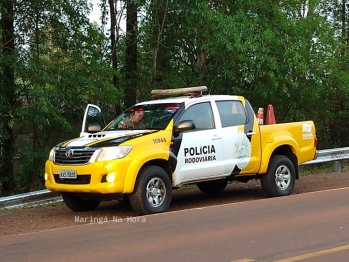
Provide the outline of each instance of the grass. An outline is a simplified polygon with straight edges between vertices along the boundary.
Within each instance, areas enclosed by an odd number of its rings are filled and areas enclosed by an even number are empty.
[[[64,204],[64,202],[62,201],[52,201],[54,202],[45,203],[35,204],[24,206],[22,207],[31,208],[45,208],[49,206],[60,206]]]
[[[183,191],[192,189],[197,188],[196,184],[187,184],[189,185],[184,185],[179,187],[177,190],[178,191]]]
[[[301,166],[299,167],[299,171],[300,175],[313,175],[323,173],[331,173],[335,172],[334,166],[334,162],[326,162],[328,163],[323,163],[311,165],[307,165]],[[340,161],[341,168],[341,172],[349,172],[349,160],[344,160]]]
[[[43,203],[35,204],[36,203],[29,204],[25,204],[17,207],[9,208],[0,208],[0,213],[4,212],[8,212],[16,210],[26,209],[31,208],[45,208],[49,206],[59,206],[64,205],[64,202],[62,201],[55,201],[47,203]]]

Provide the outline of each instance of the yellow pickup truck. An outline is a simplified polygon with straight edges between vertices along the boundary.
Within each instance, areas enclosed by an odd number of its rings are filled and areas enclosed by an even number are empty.
[[[173,190],[187,184],[196,184],[201,191],[207,194],[216,194],[222,192],[230,181],[246,182],[252,179],[260,179],[262,188],[268,197],[286,196],[292,193],[295,184],[295,180],[299,178],[298,165],[316,158],[317,139],[314,123],[310,121],[268,125],[259,125],[252,107],[247,99],[241,96],[221,95],[203,95],[207,89],[205,86],[164,90],[152,90],[152,100],[138,103],[126,110],[106,126],[101,110],[98,106],[90,104],[86,108],[80,137],[59,144],[52,148],[45,166],[45,184],[48,190],[62,193],[65,204],[74,211],[85,211],[95,209],[101,201],[112,200],[129,200],[134,211],[139,215],[165,212],[170,204]],[[160,96],[172,96],[165,98]]]

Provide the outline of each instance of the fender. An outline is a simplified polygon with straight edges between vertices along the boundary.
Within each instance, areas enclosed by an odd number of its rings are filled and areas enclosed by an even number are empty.
[[[261,165],[258,174],[262,174],[266,173],[268,168],[271,157],[275,150],[281,146],[288,146],[292,151],[295,155],[299,155],[299,150],[298,145],[294,138],[292,136],[286,135],[274,137],[270,133],[269,136],[264,138],[267,140],[262,142],[262,146],[263,150],[262,157]]]
[[[124,193],[129,194],[133,192],[137,177],[140,170],[144,164],[152,160],[159,159],[166,160],[164,161],[169,161],[170,155],[170,150],[173,122],[173,118],[168,125],[165,130],[159,132],[155,135],[149,136],[154,143],[153,137],[164,137],[166,140],[166,142],[162,144],[156,144],[159,146],[152,146],[155,144],[145,143],[141,146],[138,142],[137,152],[129,156],[133,158],[133,160],[129,166],[125,179],[124,189]],[[131,146],[134,141],[131,143],[127,142],[122,145],[127,145],[130,144]]]
[[[164,148],[154,148],[150,150],[145,151],[141,151],[138,155],[135,156],[128,169],[125,180],[124,191],[123,193],[129,194],[133,192],[137,177],[140,170],[147,162],[152,161],[156,159],[160,159],[162,160],[169,161],[169,159],[170,153],[169,148],[162,147]]]

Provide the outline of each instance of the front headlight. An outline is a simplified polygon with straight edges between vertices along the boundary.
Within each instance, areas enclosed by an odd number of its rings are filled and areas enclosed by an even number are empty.
[[[122,158],[126,156],[130,151],[132,148],[132,146],[116,146],[114,147],[107,147],[103,148],[98,156],[96,161],[105,161]]]
[[[53,147],[50,151],[48,160],[53,161],[54,161],[54,153],[55,147]]]

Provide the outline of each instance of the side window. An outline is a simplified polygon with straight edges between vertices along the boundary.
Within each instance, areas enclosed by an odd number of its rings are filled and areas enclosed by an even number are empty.
[[[186,110],[182,116],[181,115],[180,121],[189,120],[193,120],[195,125],[195,130],[204,130],[211,129],[215,128],[214,124],[213,115],[211,107],[211,105],[208,101],[203,103],[197,104],[190,107]]]
[[[227,127],[232,126],[243,125],[246,121],[246,114],[243,106],[241,102],[239,101],[216,101],[216,102],[220,116],[222,125],[222,127]]]

